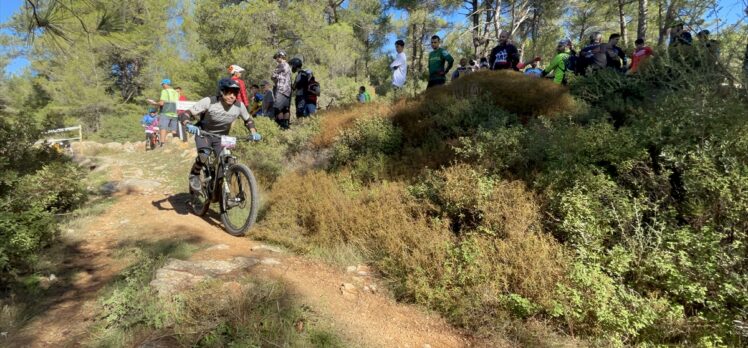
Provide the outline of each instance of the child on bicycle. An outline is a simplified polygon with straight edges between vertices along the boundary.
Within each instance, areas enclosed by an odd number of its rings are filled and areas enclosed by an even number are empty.
[[[158,138],[159,126],[159,119],[156,108],[150,108],[148,113],[144,115],[141,121],[141,125],[145,128],[146,140],[146,147],[151,146],[149,147],[153,148],[156,142],[160,142]]]

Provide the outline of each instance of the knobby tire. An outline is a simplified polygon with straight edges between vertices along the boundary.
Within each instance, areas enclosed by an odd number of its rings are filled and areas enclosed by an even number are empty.
[[[221,215],[221,219],[227,232],[235,236],[243,236],[252,227],[256,220],[258,212],[259,200],[258,186],[255,177],[249,168],[242,164],[234,164],[228,168],[224,176],[231,192],[222,192],[222,201],[223,207]],[[242,198],[243,202],[234,208],[227,201],[238,197]],[[244,221],[239,223],[232,222],[232,217],[239,217]]]

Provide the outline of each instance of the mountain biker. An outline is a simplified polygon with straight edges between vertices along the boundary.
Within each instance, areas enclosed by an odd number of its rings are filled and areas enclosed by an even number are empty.
[[[149,134],[156,134],[159,130],[159,119],[158,114],[156,108],[150,108],[147,114],[145,114],[141,120],[141,125],[145,128],[146,138],[147,141],[150,141],[150,137]]]
[[[213,133],[224,135],[228,134],[232,124],[238,117],[242,118],[246,127],[250,130],[253,140],[257,141],[261,139],[261,135],[257,132],[253,120],[243,103],[238,101],[238,96],[240,92],[240,86],[236,81],[229,78],[224,78],[219,81],[220,96],[206,97],[199,101],[181,117],[181,121],[189,133],[199,135],[201,129]],[[217,137],[206,137],[196,136],[195,139],[198,155],[189,175],[190,190],[199,191],[202,187],[199,175],[201,170],[212,150],[217,154],[221,151],[221,139]],[[192,118],[200,116],[196,125],[186,123]]]

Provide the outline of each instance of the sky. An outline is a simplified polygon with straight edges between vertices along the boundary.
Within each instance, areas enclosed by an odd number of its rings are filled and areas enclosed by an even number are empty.
[[[743,16],[744,0],[717,0],[720,7],[720,12],[717,18],[723,23],[734,23]],[[12,16],[16,12],[23,6],[25,0],[0,0],[0,24],[8,21]],[[29,64],[28,58],[20,57],[11,61],[5,69],[5,73],[10,74],[21,74]],[[388,38],[391,42],[386,49],[385,53],[394,53],[393,43],[396,39],[394,34],[390,34]],[[453,14],[445,19],[451,22],[462,20],[463,16],[462,12]],[[393,11],[392,15],[396,18],[402,18],[406,15],[404,11]],[[0,47],[0,53],[5,52],[4,47]],[[0,31],[7,31],[7,29],[0,29]]]

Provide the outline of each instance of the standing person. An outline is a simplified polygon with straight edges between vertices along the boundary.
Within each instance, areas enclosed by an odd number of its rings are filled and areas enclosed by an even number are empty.
[[[455,80],[459,78],[461,76],[463,76],[471,72],[470,68],[468,66],[468,61],[466,58],[462,58],[460,61],[459,65],[455,70],[452,75],[451,80]]]
[[[707,65],[712,65],[716,64],[718,58],[720,53],[720,45],[719,41],[715,40],[709,38],[710,32],[709,30],[701,30],[697,35],[698,45],[706,59]]]
[[[187,132],[183,129],[181,122],[178,122],[177,126],[178,128],[177,133],[183,142],[187,142],[188,140],[188,136]],[[183,95],[183,91],[181,87],[175,87],[174,89],[176,90],[179,95],[178,101],[187,101],[187,99],[185,95]],[[182,109],[177,109],[177,115],[178,117],[186,110]]]
[[[606,63],[607,67],[622,72],[626,70],[627,64],[627,58],[625,53],[623,49],[618,46],[618,42],[620,41],[621,34],[616,33],[609,35],[609,40],[605,47],[607,57],[607,61]]]
[[[580,60],[576,63],[581,65],[579,68],[582,75],[586,74],[587,72],[602,69],[607,66],[607,56],[605,46],[602,42],[602,33],[598,32],[593,32],[589,38],[589,44],[582,49],[579,54]]]
[[[404,52],[404,48],[405,44],[403,40],[397,40],[395,43],[395,47],[397,54],[394,61],[389,65],[393,72],[392,82],[394,93],[395,100],[398,98],[406,82],[407,74],[407,60],[406,56]]]
[[[683,22],[679,22],[671,29],[671,33],[669,47],[688,46],[692,46],[692,37],[690,33],[684,29],[685,24]]]
[[[274,110],[275,120],[282,129],[287,130],[290,126],[290,116],[291,86],[291,68],[286,61],[286,52],[280,49],[273,57],[278,64],[272,74],[271,78],[275,85],[273,93],[274,99]]]
[[[427,89],[436,86],[443,85],[446,81],[447,74],[453,65],[454,59],[446,50],[440,47],[441,41],[440,37],[434,34],[431,38],[431,44],[433,51],[430,53],[428,58],[429,78]]]
[[[262,101],[264,96],[259,92],[260,86],[256,85],[251,85],[249,99],[250,97],[250,104],[248,107],[249,114],[254,117],[258,115],[261,110]]]
[[[641,63],[649,57],[654,56],[654,52],[649,46],[645,46],[644,40],[642,38],[638,38],[635,42],[636,48],[631,58],[631,64],[630,68],[627,72],[627,74],[632,74],[637,72]]]
[[[274,100],[273,87],[271,83],[263,79],[260,84],[263,93],[262,105],[261,110],[261,114],[272,119],[275,119],[274,106]]]
[[[150,99],[147,101],[152,105],[158,105],[161,109],[159,120],[161,147],[166,140],[167,132],[171,131],[174,136],[179,128],[177,124],[179,123],[177,118],[176,107],[177,102],[179,99],[179,95],[177,91],[172,88],[170,79],[166,78],[161,81],[162,90],[158,103]]]
[[[492,70],[499,70],[510,69],[518,71],[517,65],[519,61],[519,51],[514,45],[509,42],[509,33],[506,31],[501,31],[499,38],[499,44],[493,48],[489,57],[489,65]]]
[[[539,59],[536,59],[529,63],[530,67],[525,68],[524,73],[525,75],[533,77],[541,77],[543,74],[543,70],[539,68],[538,69],[538,65]]]
[[[366,90],[365,86],[360,86],[359,90],[359,94],[357,95],[357,99],[359,103],[368,103],[372,100],[369,94]]]
[[[312,74],[311,70],[302,69],[303,61],[299,58],[295,57],[288,61],[293,73],[297,73],[295,79],[292,85],[295,97],[296,117],[301,118],[306,117],[310,115],[307,108],[307,103],[309,92],[309,85],[312,78]]]
[[[244,82],[241,78],[243,73],[246,70],[237,65],[231,65],[227,68],[232,80],[236,81],[240,87],[240,91],[238,97],[238,101],[242,102],[248,109],[249,105],[249,99],[247,93],[246,86]]]
[[[559,84],[567,84],[567,78],[566,74],[568,73],[567,68],[570,55],[567,51],[566,41],[563,40],[558,43],[556,50],[557,54],[543,72],[543,77],[553,72],[554,76],[553,82]]]

